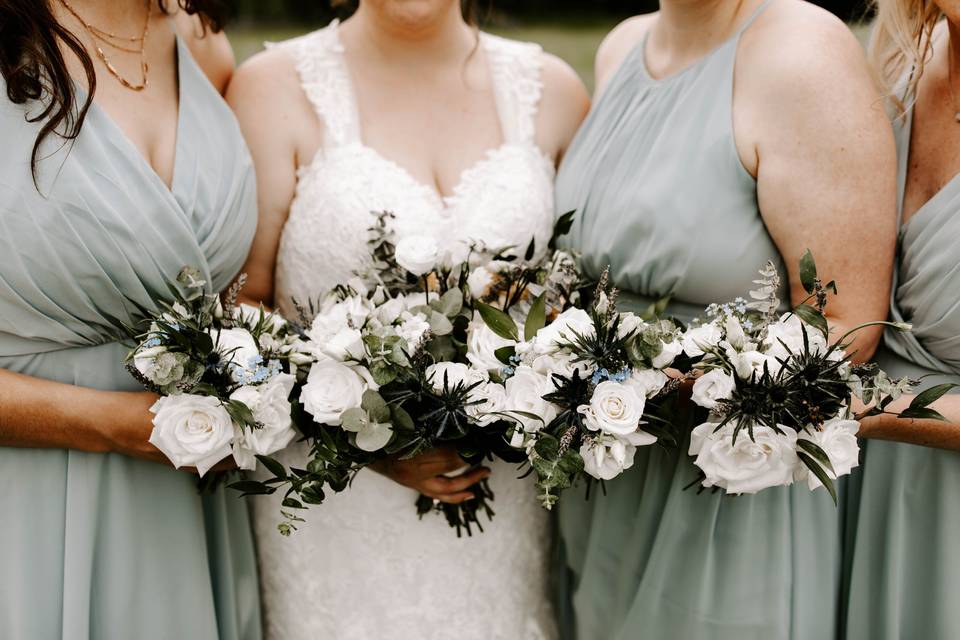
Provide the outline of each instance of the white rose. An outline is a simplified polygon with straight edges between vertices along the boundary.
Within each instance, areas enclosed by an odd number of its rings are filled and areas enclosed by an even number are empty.
[[[322,343],[316,345],[323,353],[332,358],[339,361],[355,360],[360,361],[365,357],[366,352],[361,333],[358,329],[345,327],[329,337]]]
[[[669,380],[669,378],[663,371],[656,369],[638,369],[633,371],[630,377],[625,380],[623,384],[632,388],[639,396],[647,398],[652,398],[660,392]]]
[[[317,423],[335,426],[340,426],[342,412],[361,405],[363,393],[373,385],[361,374],[362,368],[354,367],[332,360],[324,360],[313,364],[301,393],[301,401],[306,411],[311,414]]]
[[[821,354],[826,352],[828,343],[820,331],[806,325],[795,314],[784,314],[778,322],[769,324],[767,331],[767,339],[769,346],[767,353],[773,358],[785,360],[791,355],[803,354],[804,349],[804,332],[806,334],[811,353]],[[780,368],[779,362],[776,368]]]
[[[596,386],[589,404],[578,407],[578,412],[584,416],[586,426],[591,430],[613,435],[624,435],[636,432],[643,416],[646,398],[642,395],[638,395],[632,387],[618,382],[607,380]]]
[[[402,321],[396,330],[399,336],[405,340],[411,352],[415,352],[421,345],[425,336],[430,329],[430,325],[425,316],[420,313],[415,314],[405,311],[401,315]]]
[[[218,331],[214,329],[211,333],[216,349],[230,365],[231,377],[238,382],[242,376],[242,372],[255,369],[260,358],[259,350],[253,337],[249,331],[243,328],[233,328]]]
[[[514,375],[509,378],[505,384],[507,411],[522,411],[539,417],[542,420],[535,420],[522,415],[513,415],[513,419],[521,425],[523,431],[527,433],[535,433],[548,424],[557,416],[557,409],[555,405],[543,399],[543,396],[553,392],[555,388],[549,379],[528,366],[523,365],[516,368]]]
[[[439,249],[436,241],[432,237],[417,235],[411,235],[400,240],[397,244],[395,250],[395,259],[400,266],[417,276],[422,276],[432,271],[437,264]]]
[[[474,318],[470,325],[467,340],[467,358],[474,367],[488,371],[499,370],[505,365],[496,358],[495,353],[497,349],[513,345],[513,341],[503,338],[492,331],[479,315],[475,314]]]
[[[231,394],[230,399],[241,402],[249,408],[260,427],[256,429],[245,428],[235,425],[234,457],[240,469],[253,470],[256,466],[255,455],[270,455],[286,447],[297,436],[293,426],[289,396],[295,384],[295,377],[286,373],[279,373],[262,385],[241,387]]]
[[[484,298],[489,293],[491,286],[494,282],[494,276],[486,267],[478,267],[471,272],[467,282],[471,296],[476,299]]]
[[[697,357],[704,354],[703,347],[716,347],[723,338],[723,332],[720,327],[713,323],[708,323],[688,330],[682,337],[683,352],[689,357]]]
[[[573,341],[576,334],[585,336],[594,334],[593,321],[588,313],[582,309],[570,308],[559,315],[555,320],[538,331],[534,343],[534,349],[541,354],[554,352],[560,349],[562,344]]]
[[[448,389],[453,389],[459,384],[468,387],[486,379],[484,374],[462,363],[448,362],[438,362],[426,368],[426,376],[436,392],[444,392],[445,383]]]
[[[406,303],[403,297],[396,297],[388,300],[375,309],[375,314],[378,320],[384,325],[391,325],[398,320],[406,308]]]
[[[721,369],[713,369],[696,379],[692,389],[692,401],[702,407],[709,409],[715,408],[719,400],[729,399],[737,386],[733,377]]]
[[[610,480],[618,476],[625,470],[633,467],[636,447],[613,437],[600,435],[600,436],[586,439],[580,448],[579,452],[584,462],[584,471],[592,477],[602,480]]]
[[[154,413],[153,428],[148,441],[163,452],[176,468],[194,465],[202,477],[213,466],[230,455],[234,431],[232,419],[220,401],[216,397],[182,394],[162,397],[149,409]]]
[[[730,423],[715,432],[717,424],[708,422],[697,426],[691,434],[689,453],[696,456],[695,465],[704,472],[705,478],[703,485],[707,487],[718,486],[732,494],[755,493],[767,488],[792,484],[798,461],[795,448],[796,434],[792,429],[784,427],[782,436],[769,427],[756,425],[753,429],[754,439],[750,438],[749,430],[742,428],[734,444],[732,436],[734,428]]]
[[[859,445],[856,435],[859,430],[859,423],[854,420],[838,418],[834,418],[824,423],[821,430],[810,429],[799,433],[798,438],[812,441],[820,446],[827,454],[833,467],[834,472],[824,469],[828,476],[834,479],[848,474],[859,465]],[[807,479],[809,489],[814,490],[823,485],[815,474],[810,472],[805,465],[801,464],[798,468],[797,480]]]
[[[557,374],[567,378],[573,378],[574,372],[578,372],[581,380],[590,379],[597,367],[583,360],[578,361],[574,354],[562,351],[551,354],[538,355],[530,365],[539,373],[545,375],[552,380],[552,374]]]
[[[501,415],[492,415],[506,410],[506,391],[502,385],[492,382],[487,382],[475,388],[470,395],[470,400],[477,403],[466,407],[466,413],[474,419],[478,426],[487,426],[505,417]]]
[[[641,330],[646,325],[645,321],[633,313],[626,312],[620,314],[620,321],[618,325],[618,336],[622,339],[627,337],[628,335],[635,334]]]
[[[683,345],[679,339],[675,338],[670,342],[663,342],[661,352],[651,360],[654,368],[661,369],[669,367],[680,354],[683,350]]]
[[[735,369],[737,375],[744,380],[750,380],[754,372],[758,378],[763,374],[765,364],[770,368],[771,375],[774,372],[773,365],[777,364],[772,359],[765,354],[755,350],[740,352],[728,347],[727,355]]]

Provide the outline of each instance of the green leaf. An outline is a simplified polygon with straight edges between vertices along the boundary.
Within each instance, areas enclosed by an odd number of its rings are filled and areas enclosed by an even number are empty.
[[[515,346],[511,345],[496,349],[494,352],[495,357],[502,363],[509,366],[511,363],[510,358],[514,356],[516,352]]]
[[[452,288],[436,300],[431,301],[430,306],[435,310],[448,318],[453,318],[463,309],[463,296],[462,291],[458,288]]]
[[[797,438],[797,446],[802,449],[812,457],[825,468],[831,472],[835,473],[831,462],[827,453],[816,443],[811,440],[803,438]]]
[[[442,336],[449,335],[453,330],[453,326],[449,319],[443,314],[436,311],[432,311],[429,316],[428,320],[432,333],[437,336]]]
[[[490,329],[497,335],[508,340],[519,341],[519,337],[515,321],[506,313],[490,305],[483,303],[478,303],[478,307],[481,317]]]
[[[826,337],[829,331],[826,319],[820,311],[813,307],[807,304],[802,304],[794,309],[794,313],[804,322],[816,328]]]
[[[813,294],[815,290],[815,281],[817,277],[817,271],[815,262],[811,251],[808,249],[801,258],[800,263],[800,277],[801,283],[808,294]]]
[[[228,488],[241,492],[244,496],[249,495],[268,495],[274,492],[275,489],[257,481],[243,480],[228,485]]]
[[[939,399],[947,393],[959,385],[949,383],[945,383],[934,386],[925,390],[918,394],[910,403],[909,409],[923,408],[928,406]]]
[[[371,421],[378,423],[388,422],[390,418],[390,411],[386,402],[380,394],[372,389],[369,389],[363,393],[361,406],[368,414]]]
[[[579,452],[573,449],[568,449],[558,462],[558,469],[564,473],[571,475],[576,475],[582,472],[584,468],[584,461]]]
[[[286,497],[282,502],[282,506],[288,508],[299,509],[303,509],[305,508],[300,501],[290,497]]]
[[[452,339],[448,336],[439,336],[432,339],[427,343],[426,348],[428,352],[432,355],[435,361],[441,362],[454,360],[457,356],[457,352]]]
[[[544,435],[538,439],[538,440],[534,447],[534,449],[540,458],[550,461],[555,461],[559,455],[559,442],[555,437],[548,435]]]
[[[819,464],[810,456],[803,452],[798,452],[798,456],[802,462],[806,465],[809,470],[814,473],[831,495],[835,505],[838,501],[834,482]]]
[[[411,432],[415,430],[415,424],[412,418],[407,411],[398,405],[391,405],[390,407],[393,427],[399,431],[407,431]]]
[[[534,256],[536,251],[536,247],[535,238],[532,238],[526,249],[524,257],[525,261],[530,261]]]
[[[233,421],[245,428],[256,428],[257,423],[252,412],[246,404],[236,400],[230,400],[225,403],[225,408]]]
[[[559,216],[555,224],[551,238],[547,247],[552,250],[556,248],[557,242],[561,237],[567,234],[571,230],[576,211],[572,210]]]
[[[933,420],[946,421],[946,418],[936,410],[926,407],[909,407],[896,417],[907,419],[928,419]]]
[[[537,332],[545,326],[546,322],[546,293],[543,293],[534,300],[524,326],[524,339],[528,341],[534,338]]]
[[[344,411],[340,417],[341,425],[344,430],[353,432],[357,432],[366,427],[369,422],[369,418],[363,408],[354,407]]]
[[[256,459],[277,478],[287,479],[287,474],[286,469],[283,464],[276,460],[267,456],[261,455],[256,455]]]

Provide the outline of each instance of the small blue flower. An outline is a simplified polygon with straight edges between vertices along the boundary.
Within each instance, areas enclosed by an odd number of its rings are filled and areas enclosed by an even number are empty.
[[[156,347],[161,345],[161,341],[158,337],[154,337],[149,339],[142,344],[143,348],[151,348]]]

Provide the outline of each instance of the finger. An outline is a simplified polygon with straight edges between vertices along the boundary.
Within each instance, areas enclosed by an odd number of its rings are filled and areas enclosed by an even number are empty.
[[[443,494],[435,496],[429,496],[443,503],[452,504],[460,504],[476,498],[476,495],[472,492],[467,491],[453,494]]]
[[[450,494],[462,492],[476,484],[490,475],[490,470],[482,467],[471,471],[461,476],[450,478],[440,476],[427,479],[422,482],[422,486],[428,492],[436,494]]]
[[[432,475],[438,475],[452,471],[463,467],[466,463],[454,450],[447,448],[438,448],[414,458],[423,471]]]

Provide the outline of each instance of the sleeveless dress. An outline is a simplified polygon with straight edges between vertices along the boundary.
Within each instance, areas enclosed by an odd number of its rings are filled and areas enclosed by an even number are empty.
[[[653,446],[638,450],[633,468],[585,500],[583,489],[568,493],[560,502],[559,520],[566,565],[561,568],[567,587],[560,597],[573,612],[565,611],[579,639],[825,640],[835,636],[839,578],[840,518],[827,492],[811,493],[804,485],[737,497],[683,488],[697,478],[686,437],[677,450]],[[739,160],[732,128],[732,88],[739,37],[752,18],[731,39],[685,70],[657,81],[644,68],[645,39],[629,54],[595,105],[562,164],[556,186],[558,211],[579,210],[569,243],[581,253],[587,274],[596,278],[609,264],[612,281],[621,289],[622,310],[644,311],[655,298],[672,295],[667,314],[688,322],[712,302],[726,302],[751,290],[759,268],[772,259],[784,273],[782,260],[763,223],[756,200],[756,183]]]
[[[25,122],[26,114],[39,112],[38,104],[17,105],[0,98],[0,281],[0,368],[38,377],[102,390],[142,390],[123,365],[129,347],[115,341],[114,320],[129,322],[136,302],[149,308],[184,265],[197,266],[214,288],[226,286],[242,266],[256,226],[255,181],[250,158],[231,112],[178,39],[180,106],[173,187],[169,190],[132,143],[104,111],[93,105],[78,138],[69,146],[48,138],[39,167],[39,193],[32,180],[29,159],[39,125]],[[162,465],[125,456],[58,449],[0,448],[0,637],[11,640],[100,639],[167,640],[171,638],[246,640],[260,638],[256,564],[246,504],[223,491],[201,500],[194,476]]]
[[[865,444],[860,476],[854,486],[860,490],[857,500],[851,500],[852,544],[845,552],[849,574],[846,601],[846,637],[850,640],[893,640],[897,639],[950,640],[960,637],[960,609],[957,605],[960,591],[960,545],[955,534],[960,528],[960,452],[872,439]],[[875,361],[893,377],[923,378],[922,387],[947,382],[960,384],[960,254],[957,250],[957,239],[960,234],[960,175],[956,176],[926,203],[901,227],[890,319],[913,323],[912,333],[888,331]],[[899,162],[899,203],[901,213],[907,173],[912,121],[912,109],[896,127]]]
[[[418,521],[414,506],[417,493],[371,471],[361,471],[348,491],[328,496],[325,503],[306,512],[307,522],[289,538],[278,535],[279,496],[257,500],[253,508],[260,557],[267,637],[279,640],[315,638],[401,640],[416,639],[550,639],[556,635],[547,587],[550,537],[548,514],[535,503],[535,487],[528,479],[518,480],[516,466],[494,462],[492,479],[496,516],[481,533],[459,539],[440,515],[430,514]],[[540,48],[480,33],[480,44],[490,67],[504,141],[463,174],[451,197],[444,197],[363,143],[354,93],[335,22],[324,29],[279,45],[296,63],[305,92],[324,125],[324,144],[311,163],[300,170],[297,190],[280,243],[275,295],[281,310],[293,314],[291,299],[313,300],[369,261],[367,242],[375,211],[392,210],[397,234],[433,234],[442,248],[453,250],[473,238],[494,246],[525,245],[533,235],[544,248],[552,230],[554,165],[534,143],[534,124],[540,96]],[[306,451],[300,444],[284,452],[287,463],[305,460]]]

